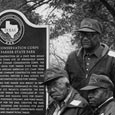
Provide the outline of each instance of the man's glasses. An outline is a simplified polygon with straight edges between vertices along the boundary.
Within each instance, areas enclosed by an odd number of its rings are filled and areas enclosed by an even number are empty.
[[[80,36],[81,38],[86,37],[91,38],[98,34],[97,32],[80,32]]]

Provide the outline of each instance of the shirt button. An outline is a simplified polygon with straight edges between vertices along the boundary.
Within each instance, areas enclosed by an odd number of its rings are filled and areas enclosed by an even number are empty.
[[[89,65],[89,63],[86,64]]]
[[[89,70],[87,69],[86,69],[87,71]]]
[[[90,58],[87,59],[90,60]]]

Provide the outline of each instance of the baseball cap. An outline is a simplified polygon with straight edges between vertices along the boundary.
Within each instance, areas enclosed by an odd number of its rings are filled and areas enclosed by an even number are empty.
[[[106,88],[113,89],[114,87],[114,86],[113,82],[109,79],[110,78],[105,75],[102,75],[92,74],[89,81],[88,85],[80,89],[83,90],[91,90],[99,88],[105,88],[108,89]]]
[[[55,80],[61,77],[67,77],[68,79],[68,75],[66,71],[66,70],[56,67],[52,68],[45,69],[47,70],[44,72],[44,82],[42,84],[46,85],[48,82]]]
[[[97,32],[101,34],[102,32],[102,26],[99,22],[98,20],[89,18],[86,18],[82,20],[80,26],[81,27],[77,30],[80,32]]]

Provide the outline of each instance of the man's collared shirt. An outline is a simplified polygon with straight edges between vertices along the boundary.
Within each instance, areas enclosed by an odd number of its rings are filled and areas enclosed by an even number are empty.
[[[96,111],[109,101],[112,99],[114,99],[113,96],[109,98],[104,102],[100,105],[98,107],[95,111]]]
[[[101,57],[103,51],[103,47],[101,46],[97,48],[94,52],[90,54],[86,54],[86,52],[84,52],[83,56],[84,62],[84,66],[86,71],[88,72],[95,64]]]
[[[109,115],[114,115],[115,111],[114,112],[112,111],[110,109],[112,108],[113,110],[114,106],[114,105],[107,106],[110,107],[107,109],[107,108],[103,108],[105,104],[114,99],[113,95],[112,97],[109,98],[95,109],[94,111],[94,115],[106,115],[104,114]],[[110,111],[109,112],[108,111],[108,109],[110,110]],[[111,112],[112,112],[112,113],[111,114]],[[106,114],[107,111],[108,113],[107,112]]]
[[[60,115],[60,114],[64,108],[69,99],[71,95],[72,91],[70,91],[70,92],[63,102],[62,102],[60,106],[58,103],[55,104],[56,108],[53,114],[54,115]]]

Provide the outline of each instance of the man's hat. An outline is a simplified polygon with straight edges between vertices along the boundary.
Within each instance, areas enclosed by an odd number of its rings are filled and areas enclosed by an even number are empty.
[[[68,79],[68,75],[66,71],[66,70],[61,69],[56,67],[47,69],[46,70],[44,74],[44,82],[42,84],[46,85],[48,82],[55,80],[61,77],[67,77]]]
[[[102,26],[96,19],[86,18],[82,20],[80,26],[79,30],[77,31],[82,32],[97,32],[101,34],[102,32]]]
[[[108,88],[112,90],[114,88],[114,84],[112,82],[109,78],[110,77],[108,77],[104,75],[102,75],[92,74],[89,81],[88,85],[80,89],[83,90],[91,90],[99,88],[106,88],[107,89]]]

